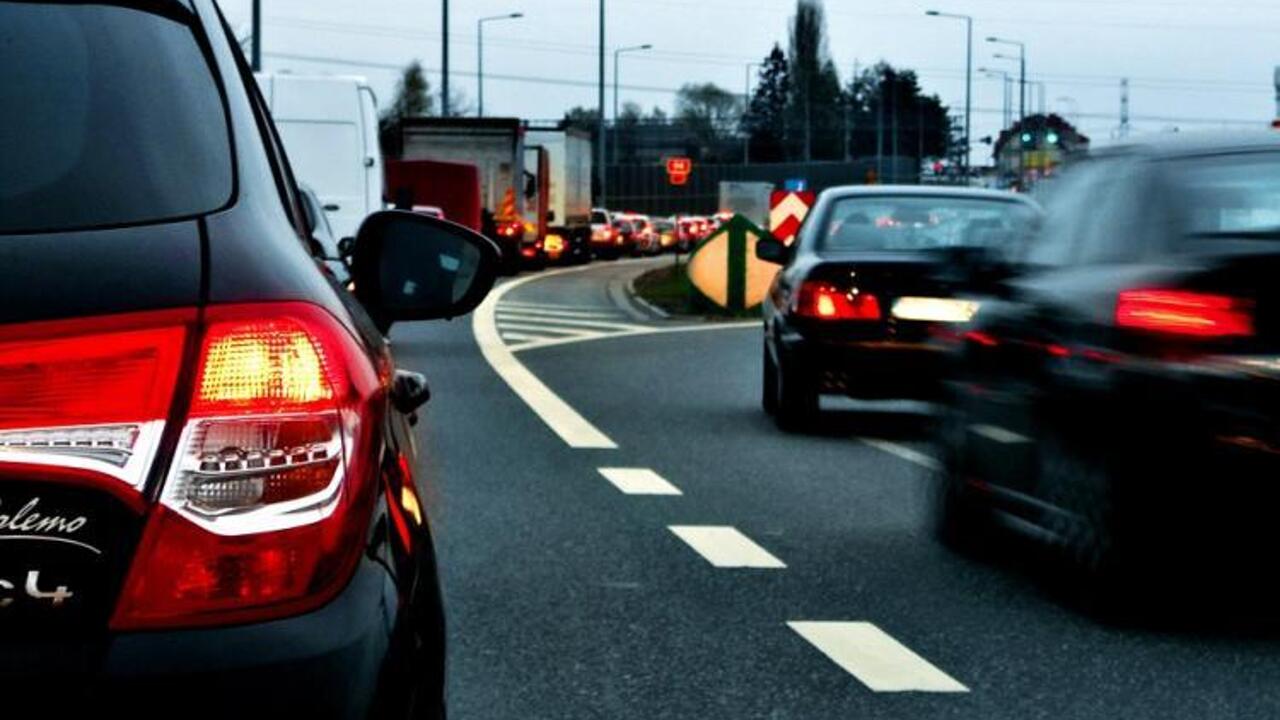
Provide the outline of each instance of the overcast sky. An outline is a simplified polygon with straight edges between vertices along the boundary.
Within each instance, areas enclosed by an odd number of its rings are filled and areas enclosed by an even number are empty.
[[[927,92],[938,94],[957,114],[964,109],[964,22],[924,16],[928,8],[974,16],[974,65],[1016,71],[1016,64],[991,57],[995,51],[1016,54],[1016,48],[992,46],[982,40],[991,34],[1026,42],[1029,79],[1044,82],[1046,107],[1076,121],[1086,134],[1106,140],[1118,125],[1121,77],[1131,78],[1131,125],[1136,132],[1158,132],[1175,126],[1185,129],[1261,126],[1275,115],[1274,67],[1280,63],[1280,0],[826,0],[830,50],[844,81],[855,67],[882,60],[917,71]],[[596,104],[598,0],[451,0],[451,82],[474,108],[476,97],[476,19],[489,15],[523,11],[525,18],[485,25],[485,114],[558,119],[569,106]],[[747,63],[760,60],[775,42],[784,43],[796,0],[608,0],[608,47],[653,43],[654,50],[623,57],[621,100],[671,109],[676,89],[686,82],[715,82],[739,94],[745,90]],[[367,76],[382,100],[392,96],[398,66],[420,58],[438,91],[441,60],[441,1],[433,0],[263,0],[265,68],[298,72],[355,73]],[[974,138],[989,134],[1000,128],[1001,83],[974,75]],[[220,0],[233,27],[248,35],[251,0]]]

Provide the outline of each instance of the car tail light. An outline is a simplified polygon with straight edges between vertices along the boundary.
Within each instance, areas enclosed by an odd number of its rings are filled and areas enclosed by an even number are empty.
[[[508,238],[514,238],[522,235],[524,230],[523,224],[515,221],[498,224],[497,231],[500,236]]]
[[[879,300],[875,295],[855,289],[841,289],[832,284],[818,281],[805,281],[799,290],[796,307],[797,315],[824,320],[851,320],[872,321],[881,319],[882,315]]]
[[[111,623],[117,629],[192,626],[264,620],[317,607],[332,598],[346,583],[363,547],[376,467],[371,467],[374,403],[381,402],[377,374],[347,330],[319,307],[296,303],[216,308],[208,310],[190,410],[158,503],[152,510]]]
[[[1165,334],[1204,338],[1249,337],[1255,334],[1251,302],[1227,296],[1176,290],[1146,289],[1120,292],[1116,308],[1116,322],[1120,327]]]
[[[0,331],[0,469],[84,479],[137,504],[141,502],[141,492],[169,414],[189,325],[195,320],[194,311],[168,311],[10,326]]]

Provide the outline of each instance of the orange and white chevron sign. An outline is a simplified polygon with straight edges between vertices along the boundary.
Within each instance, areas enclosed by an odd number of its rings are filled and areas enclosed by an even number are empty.
[[[808,191],[774,191],[771,196],[770,231],[773,236],[787,245],[791,244],[808,213],[816,201],[816,194]]]

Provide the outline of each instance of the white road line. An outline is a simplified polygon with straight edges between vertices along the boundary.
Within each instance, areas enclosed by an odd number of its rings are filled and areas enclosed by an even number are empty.
[[[854,676],[871,690],[878,692],[908,692],[969,693],[969,689],[918,655],[870,622],[787,622],[788,626],[842,668]]]
[[[537,306],[514,305],[504,300],[497,309],[499,313],[508,313],[531,314],[549,318],[590,319],[610,319],[625,320],[626,316],[622,313],[615,311],[570,311],[549,309]]]
[[[500,322],[499,330],[513,329],[519,331],[542,333],[550,333],[556,337],[568,336],[575,337],[584,337],[598,335],[600,332],[579,328],[574,328],[547,326],[516,322]]]
[[[1022,444],[1032,442],[1031,438],[1014,432],[1002,427],[986,424],[972,424],[969,429],[978,435],[1001,444]]]
[[[709,323],[693,325],[682,325],[671,327],[646,327],[633,331],[613,333],[606,333],[588,337],[579,337],[557,338],[544,341],[537,341],[510,347],[511,352],[519,352],[582,342],[640,336],[692,332],[699,332],[751,328],[760,329],[760,321],[747,321],[745,322]]]
[[[858,438],[862,443],[907,461],[931,470],[940,470],[940,464],[936,458],[903,445],[893,442],[875,438]]]
[[[590,266],[545,272],[516,279],[496,287],[474,313],[472,324],[473,334],[484,358],[494,370],[512,389],[548,426],[572,448],[583,449],[616,449],[617,445],[557,395],[516,359],[499,334],[496,321],[496,308],[504,295],[530,281],[586,270]]]
[[[501,334],[504,341],[526,341],[533,340],[541,336],[532,335],[516,332],[502,332]]]
[[[724,568],[765,568],[778,569],[787,567],[783,562],[733,527],[721,526],[668,526],[671,531],[714,566]]]
[[[681,490],[649,468],[599,468],[598,472],[622,492],[629,495],[682,495]]]
[[[501,325],[509,321],[555,325],[628,330],[645,329],[641,326],[622,322],[602,320],[586,319],[551,318],[528,314],[520,314],[499,310],[496,318]]]

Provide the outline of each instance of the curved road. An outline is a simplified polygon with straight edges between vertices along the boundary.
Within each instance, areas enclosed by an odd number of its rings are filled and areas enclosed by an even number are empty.
[[[450,699],[454,719],[548,718],[1149,718],[1270,717],[1280,716],[1280,669],[1273,635],[1225,630],[1109,627],[1074,610],[1033,573],[1035,562],[982,562],[955,555],[933,542],[925,525],[929,486],[926,409],[913,406],[840,406],[826,415],[818,434],[781,435],[759,409],[760,331],[754,324],[708,328],[659,318],[625,300],[627,281],[652,260],[603,264],[515,280],[469,322],[398,326],[392,339],[401,365],[427,373],[435,392],[420,433],[450,620]]]

